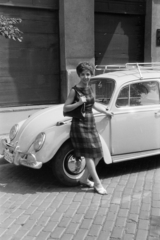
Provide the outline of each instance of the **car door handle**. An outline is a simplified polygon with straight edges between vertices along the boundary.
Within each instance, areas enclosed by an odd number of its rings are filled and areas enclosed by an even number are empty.
[[[160,111],[156,112],[155,113],[156,116],[160,116]]]

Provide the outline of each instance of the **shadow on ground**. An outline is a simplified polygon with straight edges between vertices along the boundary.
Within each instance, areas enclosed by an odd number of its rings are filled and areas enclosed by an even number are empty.
[[[46,166],[39,170],[36,170],[29,168],[21,166],[15,166],[8,163],[1,158],[0,161],[0,192],[25,194],[28,193],[43,192],[64,191],[75,191],[75,188],[67,188],[61,185],[54,177],[52,173],[51,169]],[[97,167],[97,171],[101,179],[114,178],[112,177],[143,171],[159,168],[160,166],[159,156],[155,156],[149,158],[141,159],[113,164],[107,165],[101,161]],[[76,191],[81,191],[77,186]]]
[[[150,226],[150,236],[154,238],[152,239],[160,239],[160,216],[152,216]]]

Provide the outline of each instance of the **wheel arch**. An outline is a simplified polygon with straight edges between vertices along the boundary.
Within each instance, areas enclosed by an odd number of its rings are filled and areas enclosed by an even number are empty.
[[[65,125],[58,127],[57,128],[55,132],[55,128],[51,129],[48,129],[45,131],[46,137],[45,143],[41,150],[36,154],[38,159],[42,162],[44,163],[48,162],[53,159],[56,154],[58,151],[66,141],[70,139],[69,133],[70,129],[70,128]]]

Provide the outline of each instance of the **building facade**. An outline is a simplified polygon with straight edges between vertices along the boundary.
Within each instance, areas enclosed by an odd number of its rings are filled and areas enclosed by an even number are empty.
[[[18,26],[24,33],[24,39],[22,43],[17,42],[0,37],[0,51],[1,55],[0,66],[0,108],[10,107],[51,104],[56,104],[64,102],[71,87],[78,80],[74,69],[80,61],[89,61],[96,64],[122,64],[128,62],[156,62],[160,61],[160,22],[160,17],[158,13],[160,10],[160,0],[60,0],[0,0],[0,14],[10,17],[22,18],[22,23]]]

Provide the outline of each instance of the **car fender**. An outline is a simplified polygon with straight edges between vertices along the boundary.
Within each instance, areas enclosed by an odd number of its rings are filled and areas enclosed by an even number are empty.
[[[111,164],[112,162],[112,160],[110,152],[108,147],[105,141],[101,135],[99,133],[100,140],[102,145],[103,153],[103,158],[105,163],[107,164]]]
[[[69,139],[70,128],[70,124],[63,124],[65,125],[57,126],[53,127],[46,130],[45,132],[46,136],[45,143],[40,151],[36,153],[36,154],[38,161],[45,163],[52,159],[56,153],[65,141]],[[104,162],[107,164],[108,164],[112,163],[112,159],[110,153],[110,152],[106,143],[102,136],[99,133],[100,140],[102,145]]]
[[[63,143],[69,138],[70,128],[70,124],[63,124],[65,125],[51,127],[44,131],[46,136],[44,145],[43,146],[41,150],[37,152],[36,153],[37,160],[44,163],[47,162],[52,159]]]

